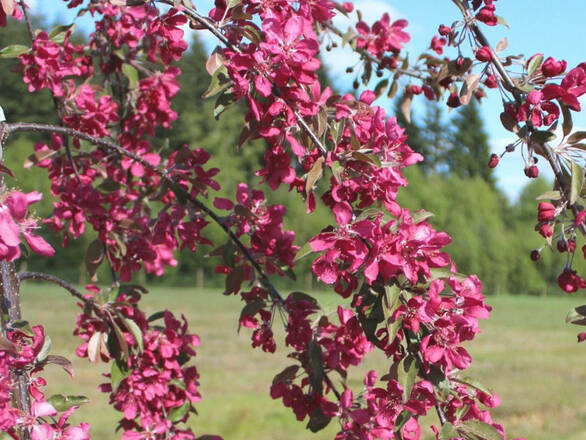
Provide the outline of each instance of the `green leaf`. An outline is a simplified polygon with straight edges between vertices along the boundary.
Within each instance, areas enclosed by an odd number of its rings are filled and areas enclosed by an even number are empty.
[[[129,318],[123,317],[123,321],[125,326],[131,334],[135,340],[139,348],[139,350],[142,354],[143,348],[143,336],[141,331],[136,322]]]
[[[308,294],[300,291],[295,291],[291,293],[290,293],[289,297],[292,301],[296,302],[297,301],[306,301],[312,303],[314,306],[319,307],[317,300],[315,298]]]
[[[181,205],[186,205],[190,197],[189,196],[188,192],[178,183],[173,183],[170,188],[171,190],[175,195],[178,201]]]
[[[7,46],[0,50],[0,58],[16,58],[21,55],[29,51],[29,47],[24,45],[16,44]]]
[[[476,380],[469,377],[460,377],[456,378],[452,377],[451,380],[471,387],[476,389],[491,396],[493,395],[492,391],[481,383]]]
[[[443,268],[430,268],[431,278],[433,280],[439,278],[444,278],[455,277],[458,281],[462,281],[466,279],[466,275],[459,273],[453,273],[449,268],[445,267]]]
[[[584,171],[580,165],[573,161],[572,162],[572,176],[571,181],[570,204],[573,205],[580,197],[584,179]]]
[[[396,284],[391,286],[384,286],[385,291],[382,303],[382,308],[388,333],[388,340],[390,344],[395,338],[400,328],[402,321],[402,317],[394,321],[392,319],[394,313],[400,304],[399,298],[400,300],[401,290]]]
[[[45,334],[45,339],[43,345],[36,358],[36,361],[40,363],[44,361],[48,356],[51,350],[52,346],[52,342],[50,337],[46,335]]]
[[[159,311],[152,314],[148,317],[147,321],[150,322],[163,318],[165,314],[165,311]]]
[[[138,83],[139,78],[138,74],[138,70],[133,66],[129,64],[125,63],[122,66],[122,72],[128,79],[129,83],[129,87],[130,89],[134,89]]]
[[[435,214],[428,212],[424,210],[420,210],[412,214],[412,220],[414,224],[417,224],[422,222],[431,217],[435,216]]]
[[[251,317],[255,315],[262,309],[266,306],[266,302],[264,300],[260,299],[255,299],[255,300],[246,304],[243,308],[240,314],[240,320],[245,316],[251,316]]]
[[[542,145],[555,139],[556,135],[553,133],[549,131],[534,131],[531,135],[531,141]]]
[[[125,378],[129,377],[132,371],[125,366],[122,362],[118,360],[113,360],[110,373],[110,379],[112,388],[112,392],[116,392],[116,391],[120,384]]]
[[[300,248],[297,252],[296,256],[295,257],[294,262],[296,262],[308,255],[309,255],[313,252],[309,243],[309,241],[302,246]]]
[[[35,336],[34,332],[33,332],[29,322],[25,320],[19,320],[12,323],[12,327],[16,329],[18,329],[26,335],[30,337],[34,337]]]
[[[120,183],[108,178],[109,179],[104,179],[97,187],[98,190],[103,193],[108,194],[116,191],[120,189],[122,186]]]
[[[231,90],[225,90],[217,99],[215,104],[214,113],[214,117],[217,121],[221,114],[229,107],[234,103],[234,99]]]
[[[214,72],[207,90],[203,93],[202,98],[207,99],[211,97],[216,95],[227,88],[231,82],[227,74],[227,69],[223,64]]]
[[[187,399],[182,406],[173,408],[169,413],[167,419],[174,423],[175,423],[180,421],[184,419],[185,416],[188,412],[191,406],[191,403]]]
[[[527,70],[529,77],[533,77],[543,62],[544,60],[544,56],[542,55],[537,55],[532,58],[527,65]]]
[[[510,27],[508,23],[504,18],[500,16],[496,16],[497,19],[497,23],[502,25],[509,29]]]
[[[68,25],[60,25],[53,29],[49,35],[49,39],[54,42],[58,44],[62,44],[64,42],[66,34],[70,29],[72,34],[75,30],[75,23]]]
[[[439,433],[439,439],[442,440],[448,440],[458,436],[458,433],[455,428],[451,423],[447,422],[442,426],[442,427]]]
[[[563,134],[564,138],[570,134],[573,127],[573,122],[571,113],[568,106],[566,105],[562,102],[560,102],[560,106],[562,111],[563,117],[563,125],[562,123]]]
[[[53,395],[48,398],[47,402],[51,404],[57,411],[62,412],[66,411],[70,409],[75,406],[79,406],[89,402],[89,400],[86,396],[78,395],[68,395],[56,394],[58,395]]]
[[[399,364],[398,371],[398,380],[403,388],[404,392],[404,402],[409,400],[417,375],[418,370],[417,363],[413,356],[409,355],[403,358]]]
[[[492,426],[486,423],[476,420],[467,420],[462,423],[458,428],[458,432],[465,434],[471,434],[476,436],[482,440],[503,440],[503,438],[497,430]]]
[[[317,409],[313,411],[306,427],[312,432],[315,433],[323,429],[328,425],[332,418],[325,416],[320,408]]]

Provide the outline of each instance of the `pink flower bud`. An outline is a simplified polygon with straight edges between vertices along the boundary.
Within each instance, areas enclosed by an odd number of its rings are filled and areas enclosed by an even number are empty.
[[[494,168],[498,165],[499,161],[499,158],[497,154],[491,154],[490,159],[488,164],[489,168]]]
[[[354,6],[352,2],[345,2],[341,4],[343,8],[347,13],[351,13],[354,9]]]
[[[457,93],[456,92],[452,92],[454,93],[451,93],[447,101],[447,106],[451,107],[452,108],[456,108],[460,106],[461,104],[460,99]]]
[[[526,168],[525,169],[524,171],[526,176],[530,178],[537,178],[539,174],[539,172],[538,168],[534,165],[531,166]]]
[[[450,34],[451,30],[451,28],[442,24],[442,25],[439,26],[438,33],[442,36],[447,36]]]
[[[495,6],[491,4],[484,6],[477,14],[475,18],[489,26],[496,26],[498,23],[498,19],[495,14]]]
[[[538,231],[544,238],[548,238],[552,236],[553,234],[553,232],[550,225],[546,223],[539,226]]]
[[[534,250],[530,253],[530,257],[532,261],[538,261],[540,258],[540,254],[539,250]]]
[[[555,215],[555,208],[553,204],[546,202],[540,202],[538,206],[538,221],[543,222],[548,222],[553,220]]]
[[[486,86],[487,87],[492,89],[497,87],[498,85],[498,83],[495,76],[493,75],[488,75],[485,80],[484,83]]]
[[[553,77],[562,74],[566,70],[567,64],[564,60],[560,61],[556,61],[553,57],[549,57],[544,62],[541,67],[542,74],[546,77]]]
[[[490,47],[486,46],[484,46],[480,48],[475,52],[476,59],[482,62],[490,62],[492,59],[492,53]]]

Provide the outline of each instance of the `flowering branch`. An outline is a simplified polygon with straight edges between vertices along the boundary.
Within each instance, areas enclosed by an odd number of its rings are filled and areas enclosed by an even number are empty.
[[[150,163],[145,159],[117,144],[101,138],[93,136],[81,131],[66,127],[45,124],[16,122],[17,123],[3,123],[3,132],[7,139],[12,133],[21,132],[34,132],[55,133],[75,137],[89,142],[100,147],[116,152],[137,162],[152,171],[156,174],[175,191],[181,192],[184,197],[198,209],[204,212],[218,224],[250,262],[257,272],[261,279],[263,284],[268,290],[272,298],[279,304],[283,303],[283,298],[249,250],[218,215],[203,203],[189,194],[175,182],[168,172]]]

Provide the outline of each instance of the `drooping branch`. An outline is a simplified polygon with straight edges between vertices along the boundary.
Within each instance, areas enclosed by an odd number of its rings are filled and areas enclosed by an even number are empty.
[[[118,153],[135,161],[150,170],[158,176],[173,190],[179,192],[196,208],[200,210],[210,217],[219,225],[238,248],[254,268],[258,274],[262,282],[275,302],[281,304],[285,301],[281,295],[250,251],[225,223],[217,214],[201,201],[193,197],[178,184],[167,171],[150,163],[136,154],[111,141],[93,136],[78,130],[66,127],[44,124],[17,122],[15,123],[2,124],[2,133],[7,137],[16,132],[32,132],[55,133],[75,137],[79,139],[85,140],[95,145]]]
[[[493,49],[490,43],[478,25],[466,0],[452,0],[462,13],[466,24],[473,34],[475,39],[483,46],[490,48],[492,55],[490,62],[499,74],[502,82],[513,95],[517,104],[522,105],[525,93],[518,88]],[[569,185],[561,169],[560,165],[556,159],[549,146],[543,143],[543,148],[540,148],[539,152],[548,162],[554,174],[555,179],[567,200],[571,200],[569,196],[571,192]],[[582,209],[578,205],[574,204],[570,206],[576,216]],[[583,222],[579,227],[583,235],[586,235],[586,227]],[[530,131],[534,130],[529,120],[527,123]]]
[[[44,273],[36,272],[22,272],[17,275],[19,281],[33,280],[50,282],[56,284],[66,290],[72,295],[84,303],[89,303],[88,299],[78,290],[69,283],[62,279],[52,275]]]

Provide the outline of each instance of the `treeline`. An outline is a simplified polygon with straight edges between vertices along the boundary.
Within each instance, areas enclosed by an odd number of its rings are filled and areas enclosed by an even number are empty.
[[[533,229],[536,219],[536,196],[548,190],[548,183],[539,179],[530,182],[523,190],[519,200],[512,204],[497,188],[487,165],[489,154],[488,139],[476,105],[466,106],[448,120],[440,106],[430,103],[422,116],[407,124],[398,107],[394,110],[409,136],[409,144],[427,158],[423,163],[407,171],[409,186],[400,191],[400,203],[414,210],[424,209],[436,215],[430,220],[437,229],[446,230],[454,239],[449,249],[461,272],[478,274],[485,284],[486,293],[518,293],[543,294],[554,290],[557,275],[564,262],[560,255],[546,251],[538,263],[530,261],[528,252],[544,243]],[[205,68],[206,52],[198,41],[194,39],[189,52],[178,64],[183,73],[180,78],[181,89],[173,104],[179,116],[172,130],[157,132],[158,140],[179,148],[185,143],[203,147],[213,154],[208,166],[222,169],[217,179],[222,189],[216,194],[209,194],[210,206],[215,196],[233,197],[237,183],[257,180],[253,172],[262,167],[264,146],[261,142],[249,142],[237,151],[244,110],[236,104],[222,115],[218,122],[213,117],[213,100],[205,101],[201,98],[210,80]],[[8,72],[17,64],[13,60],[0,59],[2,73],[0,101],[9,121],[57,122],[52,100],[47,93],[28,93],[18,76]],[[24,262],[28,269],[52,273],[81,284],[87,281],[83,264],[85,251],[92,237],[87,234],[81,240],[70,240],[66,248],[61,247],[62,238],[43,230],[44,235],[57,249],[56,258],[46,258],[30,255]],[[34,167],[24,170],[22,166],[38,138],[32,135],[22,135],[11,139],[4,161],[17,175],[15,186],[26,191],[37,190],[47,195],[38,209],[39,218],[50,216],[52,211],[49,182],[45,171]],[[179,264],[160,279],[149,279],[153,283],[216,286],[223,281],[213,274],[217,259],[205,257],[213,248],[202,246],[195,255],[188,251],[178,256]],[[273,194],[267,186],[265,191],[271,202],[284,204],[288,211],[286,226],[297,232],[297,243],[301,246],[314,234],[330,222],[330,213],[322,208],[308,216],[297,193],[288,193],[285,187]],[[311,257],[298,261],[296,287],[320,289],[311,275]],[[26,44],[28,39],[24,26],[9,21],[10,30],[0,35],[0,47],[15,43]],[[217,226],[210,224],[207,228],[210,237],[217,247],[227,242],[225,236]],[[104,266],[99,275],[105,281],[110,277],[108,270]],[[322,77],[327,82],[327,73],[322,71]],[[292,285],[293,281],[281,280]]]

